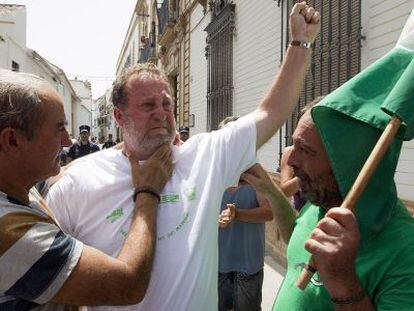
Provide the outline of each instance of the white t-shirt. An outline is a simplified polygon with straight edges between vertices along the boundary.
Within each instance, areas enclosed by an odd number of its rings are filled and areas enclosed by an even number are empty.
[[[173,175],[162,192],[157,219],[157,241],[153,269],[149,286],[144,299],[140,304],[133,306],[88,308],[88,310],[152,310],[156,311],[205,310],[217,310],[218,234],[218,218],[223,192],[230,185],[236,183],[241,173],[254,163],[256,146],[256,130],[254,117],[250,115],[231,123],[222,130],[194,136],[180,147],[172,146],[175,164]],[[65,176],[49,190],[48,203],[53,210],[63,230],[88,245],[93,246],[112,256],[118,256],[129,229],[134,206],[132,199],[133,190],[129,161],[120,150],[111,148],[80,159],[70,168]]]

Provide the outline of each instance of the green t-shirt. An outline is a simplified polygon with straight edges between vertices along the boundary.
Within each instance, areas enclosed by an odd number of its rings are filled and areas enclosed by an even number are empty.
[[[390,221],[375,235],[366,240],[362,239],[355,263],[357,273],[361,283],[377,310],[414,310],[414,220],[399,200],[395,207]],[[301,267],[295,268],[298,263],[308,262],[310,255],[304,248],[304,243],[320,219],[324,216],[325,212],[319,207],[309,204],[303,208],[297,220],[287,251],[288,261],[288,271],[274,304],[273,310],[288,310],[295,311],[318,310],[334,310],[334,306],[330,299],[329,293],[320,281],[317,272],[304,291],[296,287],[294,283],[301,271]]]

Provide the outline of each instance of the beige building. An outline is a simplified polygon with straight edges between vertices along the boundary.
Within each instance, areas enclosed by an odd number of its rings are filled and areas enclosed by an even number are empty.
[[[158,43],[160,47],[159,59],[162,67],[168,76],[171,85],[173,89],[173,94],[176,104],[176,108],[175,113],[178,126],[194,126],[194,115],[190,115],[190,88],[191,78],[190,73],[191,45],[192,16],[195,10],[201,10],[203,14],[207,12],[207,1],[183,0],[164,0],[159,10],[159,34]]]

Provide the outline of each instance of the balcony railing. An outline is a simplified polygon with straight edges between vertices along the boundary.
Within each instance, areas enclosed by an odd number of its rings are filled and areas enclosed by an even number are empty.
[[[178,10],[171,11],[169,7],[169,0],[164,0],[161,6],[157,11],[158,15],[158,32],[160,36],[164,33],[168,25],[169,26],[173,26],[176,21],[178,17]]]
[[[151,58],[155,58],[156,56],[156,50],[155,43],[153,39],[154,36],[151,34],[150,33],[150,37],[147,41],[144,47],[141,51],[138,63],[145,63],[149,61],[150,61]]]
[[[169,22],[169,0],[164,0],[161,6],[158,10],[158,23],[159,21],[158,27],[158,31],[160,35],[164,32],[165,29]]]
[[[213,19],[220,15],[220,14],[227,6],[228,5],[233,4],[233,1],[231,0],[217,0],[209,2],[211,12],[212,10],[212,15]]]

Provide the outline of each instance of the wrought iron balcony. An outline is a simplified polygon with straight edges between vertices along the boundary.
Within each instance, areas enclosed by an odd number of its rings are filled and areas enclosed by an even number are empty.
[[[151,34],[150,33],[150,37],[147,41],[144,47],[141,51],[138,63],[144,63],[155,60],[156,58],[156,45],[153,39],[155,37]]]
[[[233,1],[231,0],[210,0],[209,3],[210,9],[212,12],[212,19],[214,19],[219,16],[222,11],[229,5],[233,4]]]
[[[157,12],[158,14],[158,31],[159,35],[162,35],[165,29],[170,22],[169,9],[169,0],[164,0],[161,6],[158,10]]]
[[[164,0],[161,6],[157,11],[158,17],[158,25],[159,45],[167,45],[173,40],[174,34],[173,29],[178,17],[178,9],[171,10],[169,0]]]

